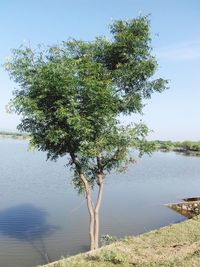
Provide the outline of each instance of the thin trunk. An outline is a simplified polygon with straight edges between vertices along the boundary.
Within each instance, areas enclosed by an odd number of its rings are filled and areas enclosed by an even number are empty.
[[[91,187],[87,180],[82,171],[81,165],[79,161],[76,157],[74,153],[70,153],[71,158],[73,163],[75,164],[77,172],[78,172],[79,176],[82,181],[83,182],[86,195],[87,209],[88,207],[89,217],[89,227],[90,245],[90,250],[94,250],[95,248],[95,219],[94,210],[92,202],[91,193]]]
[[[84,175],[82,174],[80,174],[80,177],[84,184],[85,189],[86,197],[87,206],[89,214],[89,227],[90,245],[90,250],[94,250],[95,248],[95,237],[94,232],[95,222],[94,215],[94,211],[92,203],[91,194],[91,189]]]
[[[94,209],[94,235],[95,249],[97,249],[99,245],[99,211],[101,203],[103,190],[103,182],[102,175],[100,174],[98,174],[98,187],[99,185],[98,194],[96,205]]]

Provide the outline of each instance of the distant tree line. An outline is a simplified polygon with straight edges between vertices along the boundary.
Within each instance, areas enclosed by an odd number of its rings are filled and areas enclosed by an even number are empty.
[[[200,156],[200,141],[187,141],[179,142],[181,141],[174,142],[169,140],[167,141],[154,140],[156,141],[150,141],[155,150],[168,151],[173,151],[183,153],[190,155],[190,154],[193,155]]]
[[[20,139],[26,139],[28,138],[28,134],[15,132],[10,132],[0,131],[0,138],[5,138]]]
[[[165,152],[169,151],[173,151],[188,154],[192,154],[198,156],[200,156],[200,141],[184,141],[182,142],[178,141],[174,142],[170,140],[164,141],[158,140],[154,140],[156,141],[149,141],[150,146],[151,144],[152,150],[158,151],[159,150]],[[0,131],[0,137],[3,138],[22,139],[28,139],[29,137],[29,135],[25,133],[15,132],[10,132]]]

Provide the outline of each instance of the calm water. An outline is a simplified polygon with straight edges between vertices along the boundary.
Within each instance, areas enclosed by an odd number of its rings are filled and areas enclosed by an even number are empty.
[[[29,267],[58,259],[62,256],[70,255],[88,249],[88,220],[84,196],[78,196],[70,183],[70,172],[65,166],[65,159],[63,158],[57,162],[46,162],[46,154],[35,151],[28,151],[27,141],[0,140],[0,267]],[[165,153],[157,152],[150,157],[146,156],[139,160],[126,174],[110,175],[106,181],[101,212],[101,235],[106,234],[114,235],[119,237],[137,234],[172,223],[180,222],[184,217],[167,208],[162,204],[178,201],[185,197],[200,196],[200,158],[183,156],[172,153]]]

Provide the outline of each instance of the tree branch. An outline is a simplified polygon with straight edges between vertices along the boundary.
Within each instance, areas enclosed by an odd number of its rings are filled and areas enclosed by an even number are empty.
[[[105,162],[102,166],[103,170],[110,162],[115,161],[116,161],[121,153],[124,152],[125,149],[123,148],[119,149],[119,147],[112,156],[112,157]]]

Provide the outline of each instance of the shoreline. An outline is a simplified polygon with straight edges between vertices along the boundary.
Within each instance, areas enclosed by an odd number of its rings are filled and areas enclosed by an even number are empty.
[[[145,233],[141,235],[128,237],[109,245],[102,247],[95,251],[83,253],[64,259],[62,259],[39,267],[109,267],[120,266],[151,267],[161,267],[168,266],[173,267],[177,266],[186,267],[191,266],[196,267],[200,266],[200,216],[196,216],[191,219],[179,223],[166,226],[162,228]]]

